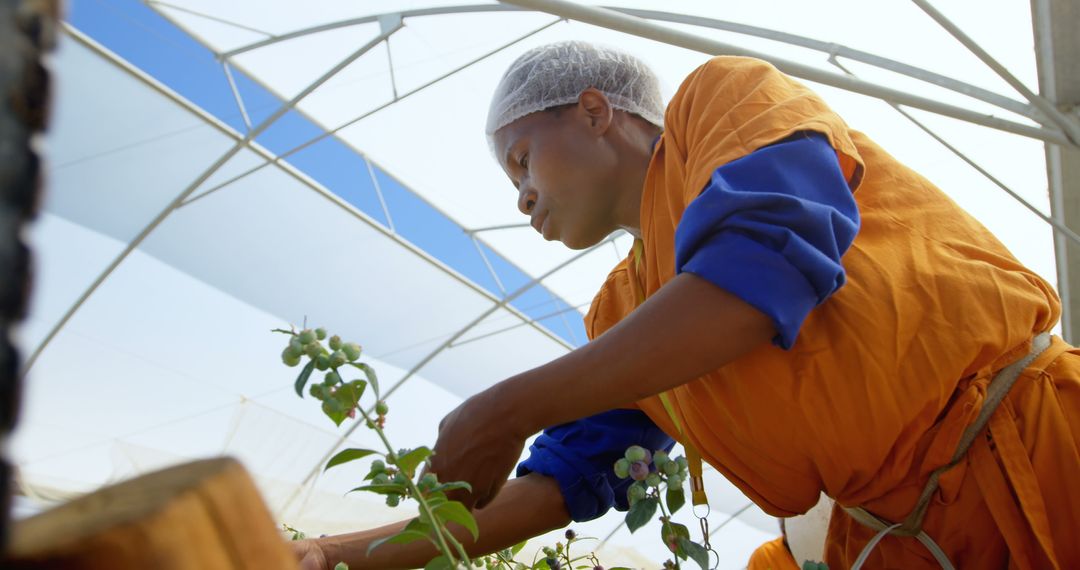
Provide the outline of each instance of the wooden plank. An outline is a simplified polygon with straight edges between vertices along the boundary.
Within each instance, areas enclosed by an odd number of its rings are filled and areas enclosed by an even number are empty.
[[[236,460],[221,458],[193,462],[153,473],[100,490],[14,525],[4,568],[44,570],[129,570],[152,568],[162,570],[231,570],[235,569],[296,570],[297,563],[248,474]]]

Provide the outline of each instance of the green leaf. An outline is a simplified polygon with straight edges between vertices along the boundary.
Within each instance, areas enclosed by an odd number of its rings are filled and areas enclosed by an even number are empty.
[[[663,525],[661,529],[661,536],[663,543],[680,557],[686,559],[686,554],[678,546],[678,538],[690,539],[690,533],[688,528],[684,525],[677,523],[669,523]]]
[[[426,533],[406,529],[394,535],[374,541],[370,544],[367,550],[368,556],[377,547],[387,543],[396,544],[406,544],[421,540],[431,540],[428,534]]]
[[[343,562],[339,562],[339,563],[335,565],[334,570],[349,570],[349,568],[347,564]]]
[[[702,546],[684,537],[679,537],[678,542],[679,549],[686,553],[702,570],[708,570],[710,559],[708,551]]]
[[[355,448],[349,448],[338,453],[331,458],[325,467],[324,471],[335,466],[362,458],[370,455],[380,453],[374,450]]]
[[[440,494],[430,494],[425,497],[425,501],[428,505],[428,507],[434,511],[437,507],[448,502],[448,499],[443,494],[439,493]]]
[[[375,484],[362,486],[351,489],[349,492],[363,491],[367,491],[383,495],[394,494],[405,494],[406,488],[404,485],[390,483],[386,484]]]
[[[349,364],[364,372],[368,382],[371,386],[376,395],[376,399],[380,399],[380,391],[377,376],[375,371],[372,367],[365,363],[351,362]]]
[[[299,374],[295,382],[295,389],[298,395],[303,399],[303,390],[314,368],[314,360],[310,360],[304,367]]]
[[[424,570],[454,570],[454,568],[450,561],[444,556],[438,556],[430,561],[425,565]]]
[[[470,531],[474,540],[478,540],[479,530],[475,518],[462,503],[455,501],[449,501],[438,506],[434,510],[434,515],[444,521],[454,522],[463,526]]]
[[[673,514],[679,510],[685,503],[685,494],[682,488],[671,488],[669,487],[666,494],[666,503],[670,513]]]
[[[332,398],[328,398],[323,402],[322,407],[323,412],[339,427],[346,417],[348,417],[348,412],[342,408],[340,403]]]
[[[828,566],[823,562],[818,562],[810,560],[807,560],[803,562],[801,569],[804,570],[828,570]]]
[[[468,482],[460,481],[455,482],[451,482],[440,484],[433,490],[442,492],[450,490],[462,489],[472,492],[472,487]]]
[[[339,401],[346,410],[356,407],[366,387],[366,383],[360,380],[355,380],[339,386],[333,395],[333,398]]]
[[[397,457],[396,465],[403,471],[411,477],[415,472],[416,467],[433,453],[428,447],[423,446],[412,450],[402,456]]]
[[[625,519],[627,526],[631,534],[646,524],[655,514],[658,504],[658,500],[653,497],[648,497],[637,501],[632,507],[627,514]]]
[[[418,518],[414,518],[405,526],[404,530],[407,530],[419,532],[427,534],[431,532],[431,526],[423,522]]]
[[[512,556],[516,556],[520,551],[524,549],[529,539],[521,542],[510,548]]]

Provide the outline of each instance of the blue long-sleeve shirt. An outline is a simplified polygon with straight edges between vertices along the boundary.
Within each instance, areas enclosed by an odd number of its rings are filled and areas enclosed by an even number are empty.
[[[801,133],[717,168],[703,191],[686,209],[676,231],[676,271],[697,274],[740,298],[773,319],[778,333],[773,342],[786,349],[791,347],[807,314],[844,284],[845,274],[839,259],[855,238],[859,225],[858,209],[841,170],[834,150],[824,136],[814,133]],[[544,430],[530,448],[530,457],[518,466],[518,476],[533,472],[556,478],[572,519],[579,522],[599,517],[612,507],[626,511],[629,479],[621,480],[614,476],[613,465],[630,445],[669,450],[675,442],[638,410],[614,410]]]

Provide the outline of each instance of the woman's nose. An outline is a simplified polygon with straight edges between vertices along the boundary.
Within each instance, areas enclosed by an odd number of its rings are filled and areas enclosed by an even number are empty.
[[[518,208],[524,215],[531,215],[536,203],[537,197],[535,192],[529,188],[523,187],[519,192]]]

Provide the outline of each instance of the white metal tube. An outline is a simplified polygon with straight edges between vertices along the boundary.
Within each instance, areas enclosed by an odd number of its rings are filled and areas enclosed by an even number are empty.
[[[712,55],[736,55],[752,57],[768,61],[784,72],[793,76],[900,104],[909,106],[1000,130],[1066,146],[1076,146],[1064,133],[1009,121],[842,75],[824,71],[812,66],[779,58],[667,27],[636,17],[603,8],[581,5],[565,0],[499,0],[506,3],[559,16]]]
[[[27,359],[21,373],[24,379],[38,358],[52,340],[95,291],[128,256],[176,209],[204,182],[257,136],[263,132],[279,118],[295,107],[297,103],[362,55],[377,45],[400,27],[383,33],[354,52],[282,106],[272,115],[259,124],[221,156],[182,191],[138,233],[132,241],[127,244],[122,252],[105,268],[51,329]]]
[[[1055,122],[1074,143],[1080,143],[1080,124],[1075,120],[1067,116],[1044,98],[1034,93],[977,43],[926,0],[911,0],[919,7],[1010,85],[1050,119]]]

